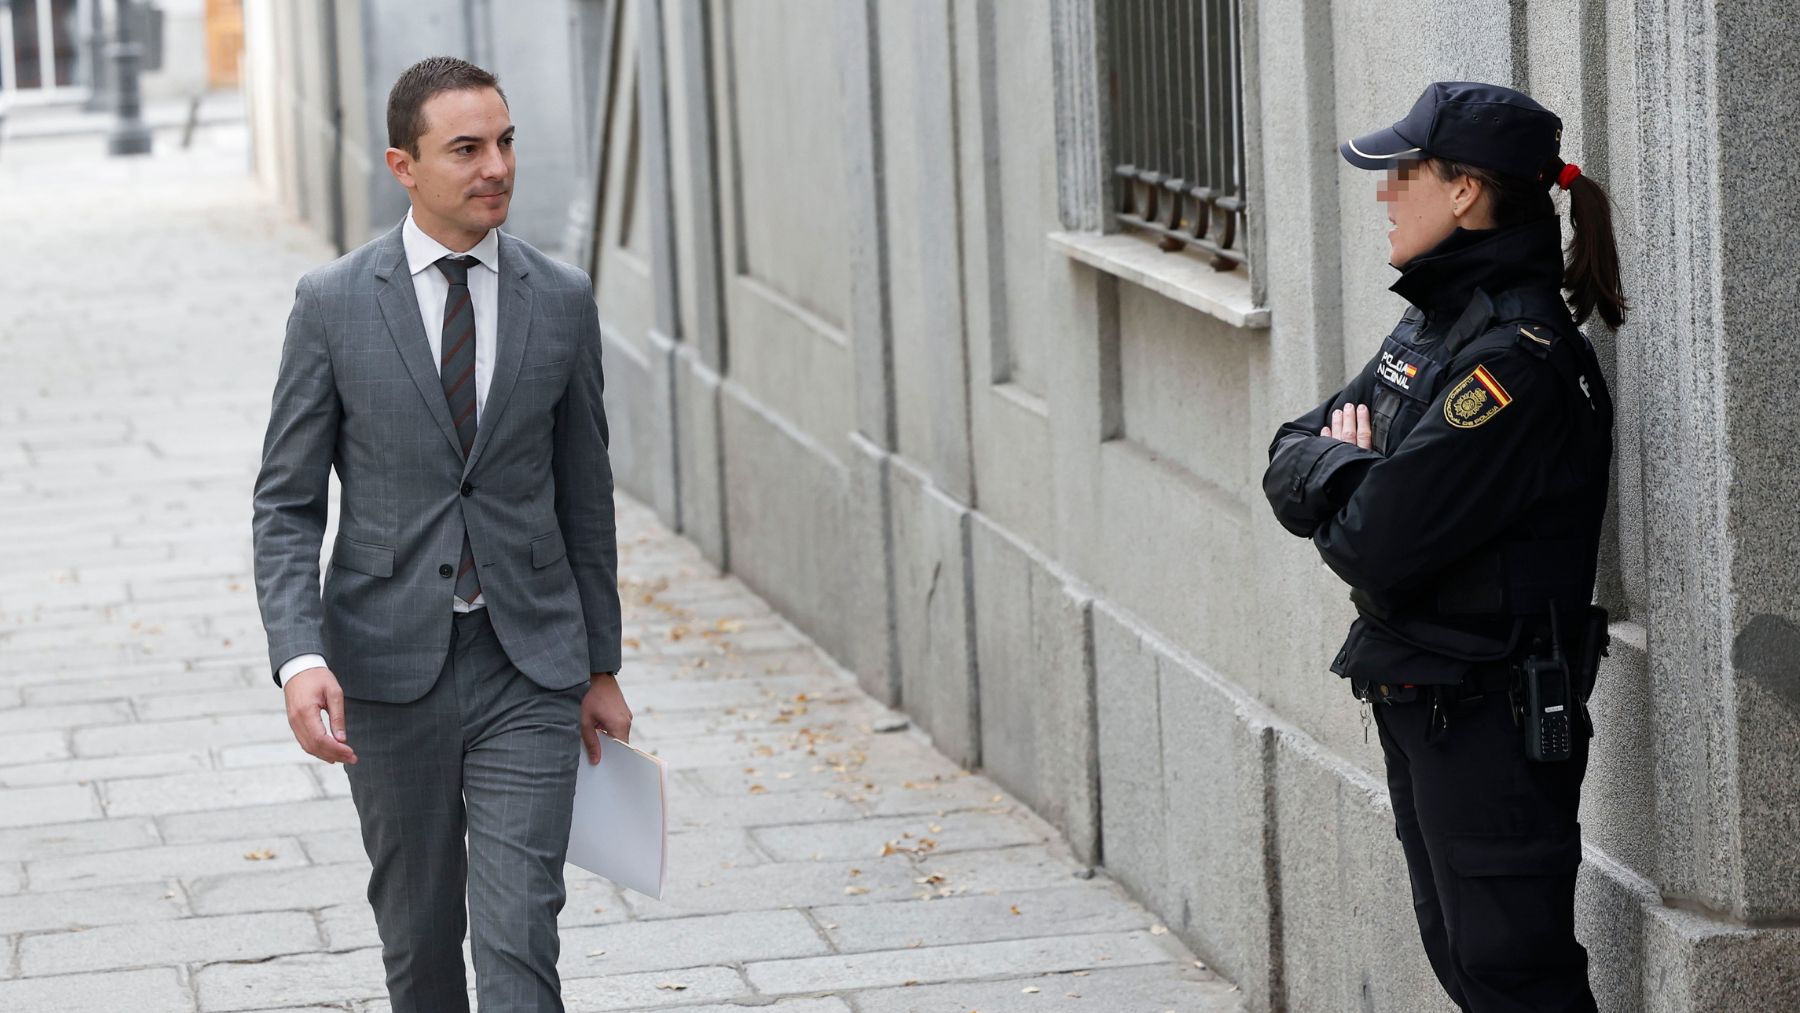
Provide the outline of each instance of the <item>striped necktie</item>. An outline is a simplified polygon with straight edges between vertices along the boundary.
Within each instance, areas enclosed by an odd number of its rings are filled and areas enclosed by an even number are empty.
[[[445,257],[436,261],[436,266],[449,282],[441,335],[440,377],[454,426],[466,460],[472,448],[477,431],[476,362],[476,324],[468,282],[469,267],[480,262],[470,257]],[[453,593],[465,603],[472,603],[481,592],[470,541],[465,531],[460,561]]]

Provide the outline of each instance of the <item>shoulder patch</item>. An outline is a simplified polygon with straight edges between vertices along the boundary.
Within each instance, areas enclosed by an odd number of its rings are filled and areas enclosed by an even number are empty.
[[[1452,388],[1446,396],[1443,409],[1445,420],[1455,428],[1469,429],[1482,425],[1512,403],[1512,398],[1503,387],[1483,365],[1478,365],[1470,374]]]

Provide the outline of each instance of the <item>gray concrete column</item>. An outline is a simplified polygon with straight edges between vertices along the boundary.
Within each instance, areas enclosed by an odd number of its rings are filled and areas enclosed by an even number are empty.
[[[853,345],[859,431],[876,446],[890,451],[896,446],[893,353],[888,291],[886,208],[883,183],[883,157],[877,22],[872,0],[848,0],[835,6],[835,37],[841,61],[846,117],[847,199],[857,225],[849,234],[851,269],[851,318],[848,324]]]
[[[673,46],[666,46],[673,72],[667,75],[672,125],[678,121],[684,157],[671,173],[686,213],[676,215],[678,264],[686,269],[679,281],[686,308],[675,376],[678,512],[680,530],[699,545],[706,556],[722,567],[729,567],[729,534],[724,511],[725,474],[719,404],[721,378],[729,366],[723,284],[724,270],[718,186],[711,29],[704,0],[676,0]]]
[[[1800,826],[1800,778],[1795,777],[1795,755],[1800,752],[1800,538],[1793,508],[1800,502],[1800,412],[1795,411],[1791,364],[1800,360],[1800,276],[1794,272],[1792,214],[1800,195],[1800,120],[1789,107],[1770,105],[1770,96],[1800,94],[1800,26],[1785,6],[1734,0],[1714,6],[1712,28],[1717,33],[1716,112],[1711,135],[1717,144],[1718,228],[1707,240],[1717,251],[1723,359],[1711,365],[1720,384],[1724,447],[1729,469],[1721,506],[1730,570],[1724,618],[1729,682],[1719,688],[1735,697],[1734,805],[1741,870],[1734,878],[1733,914],[1752,921],[1800,919],[1800,864],[1795,855],[1796,828]]]
[[[1110,217],[1110,169],[1105,159],[1108,109],[1102,86],[1103,51],[1102,25],[1094,0],[1053,0],[1051,13],[1054,52],[1059,214],[1064,228],[1085,231],[1105,231]]]
[[[673,202],[670,164],[663,0],[638,0],[637,31],[638,171],[643,174],[646,196],[644,209],[650,231],[649,268],[652,315],[645,339],[652,389],[650,393],[655,419],[644,459],[652,463],[643,472],[649,478],[648,499],[660,518],[672,527],[679,527],[681,490],[679,480],[681,472],[675,354],[681,336],[679,332]]]
[[[917,40],[916,101],[918,150],[926,155],[917,171],[916,211],[919,221],[920,277],[927,301],[921,312],[929,356],[927,375],[930,390],[931,478],[938,487],[965,505],[976,506],[976,483],[970,446],[968,357],[963,322],[963,282],[957,149],[957,92],[950,7],[947,0],[925,0],[914,5]]]

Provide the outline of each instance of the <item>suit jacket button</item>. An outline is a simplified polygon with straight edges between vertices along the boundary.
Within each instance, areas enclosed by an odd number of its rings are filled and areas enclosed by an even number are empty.
[[[453,576],[454,571],[451,564],[444,564],[440,566],[438,571],[441,577],[448,578]]]
[[[464,482],[461,487],[461,495],[465,497],[470,497],[475,489],[470,482]]]

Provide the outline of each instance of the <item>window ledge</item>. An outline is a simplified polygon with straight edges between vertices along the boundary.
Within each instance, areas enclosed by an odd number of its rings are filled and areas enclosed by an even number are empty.
[[[1132,282],[1242,329],[1267,329],[1270,325],[1269,308],[1253,304],[1249,281],[1242,270],[1221,272],[1200,261],[1178,253],[1165,253],[1149,240],[1127,233],[1052,232],[1046,237],[1052,249],[1081,263]]]

